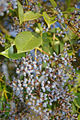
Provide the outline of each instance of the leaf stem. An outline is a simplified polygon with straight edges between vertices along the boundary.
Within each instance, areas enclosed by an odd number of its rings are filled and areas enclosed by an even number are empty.
[[[36,48],[36,49],[49,56],[51,55],[47,53],[41,49],[40,48]]]

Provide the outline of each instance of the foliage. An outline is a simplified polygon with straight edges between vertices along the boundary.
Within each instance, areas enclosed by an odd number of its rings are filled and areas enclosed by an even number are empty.
[[[11,104],[7,103],[8,99],[11,99],[12,94],[10,90],[10,88],[9,90],[7,85],[6,87],[5,76],[0,73],[0,110],[1,112],[0,117],[1,119],[3,115],[4,116],[8,117],[9,115],[10,105]],[[4,112],[5,113],[2,112],[3,110]],[[4,106],[5,104],[5,108]]]
[[[12,102],[12,109],[16,112],[15,104],[17,104],[18,99],[21,100],[21,104],[28,104],[36,113],[40,112],[47,113],[44,117],[45,120],[50,119],[66,119],[66,116],[68,116],[70,120],[71,114],[74,119],[80,119],[80,82],[80,46],[79,41],[80,43],[79,37],[80,39],[79,21],[80,17],[79,16],[79,6],[75,5],[74,4],[76,0],[73,0],[73,4],[70,0],[66,0],[62,2],[58,0],[5,0],[1,0],[0,3],[0,58],[0,68],[6,62],[4,61],[10,62],[6,65],[10,68],[11,65],[9,80],[10,78],[10,83],[6,83],[7,77],[6,79],[6,74],[0,76],[0,114],[2,119],[17,119],[13,117],[19,117],[15,113],[11,112],[11,107],[10,102]],[[63,109],[61,112],[60,104],[64,105],[66,100],[73,98],[71,92],[76,96],[73,101],[69,101],[69,105],[73,107],[66,114]],[[41,109],[39,106],[39,110],[34,108],[29,100],[35,99],[37,105],[38,104],[41,92],[45,96],[47,95],[47,99],[44,99],[41,103]],[[57,92],[60,92],[60,95],[62,95],[62,88],[58,89],[61,83],[65,95],[58,99],[59,95],[57,96]],[[63,70],[59,77],[57,74],[61,66]],[[53,98],[54,102],[50,102],[53,96],[48,96],[52,93],[57,98]],[[53,88],[49,91],[49,87],[53,84]],[[29,88],[31,90],[31,84],[33,89],[34,90],[30,91],[29,92]],[[55,112],[58,108],[59,115]],[[11,98],[15,98],[14,103]],[[76,70],[76,74],[73,68],[73,66]],[[61,80],[59,84],[58,82],[59,78]],[[54,87],[56,91],[52,92]],[[68,76],[65,76],[65,71],[67,71],[66,74]],[[54,78],[50,77],[53,73],[53,77]],[[54,110],[54,115],[51,114]],[[45,81],[47,77],[48,81]],[[41,118],[42,120],[42,116],[40,113]],[[55,81],[57,83],[54,85]],[[52,78],[52,81],[49,79]],[[30,96],[33,95],[33,98]],[[66,50],[64,46],[66,46]],[[62,79],[65,78],[65,80]],[[23,81],[23,83],[20,82]],[[45,84],[45,88],[44,85],[42,85]],[[37,97],[37,99],[34,98]],[[75,61],[76,58],[76,63]],[[67,105],[68,101],[66,104]],[[9,113],[10,110],[10,115]]]
[[[35,48],[40,46],[42,41],[42,39],[38,34],[25,31],[26,32],[22,32],[16,36],[15,41],[15,43],[18,53],[25,52],[29,51]]]

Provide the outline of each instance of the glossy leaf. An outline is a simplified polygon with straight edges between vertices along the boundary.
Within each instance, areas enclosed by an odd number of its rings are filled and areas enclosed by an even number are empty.
[[[35,48],[40,46],[42,41],[42,38],[37,34],[32,32],[26,31],[20,33],[16,36],[15,40],[15,44],[18,51],[18,53],[26,52],[31,50]]]
[[[41,14],[39,13],[35,13],[31,11],[26,11],[28,12],[24,13],[24,21],[23,19],[24,23],[26,21],[38,19],[40,16],[41,18]]]
[[[49,29],[52,23],[53,24],[57,21],[49,17],[47,13],[45,12],[43,12],[43,17],[45,21],[48,26]]]
[[[23,7],[19,1],[18,2],[18,14],[20,22],[21,25],[23,21],[23,19],[24,14]]]

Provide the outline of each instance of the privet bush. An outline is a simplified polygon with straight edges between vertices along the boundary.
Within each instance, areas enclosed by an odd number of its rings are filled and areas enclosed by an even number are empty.
[[[79,101],[80,97],[80,93],[79,86],[80,88],[79,76],[76,83],[76,79],[77,75],[72,65],[73,57],[71,57],[67,54],[75,55],[77,51],[80,53],[78,48],[80,47],[79,42],[80,33],[79,26],[79,14],[80,14],[78,5],[73,5],[71,0],[66,0],[62,1],[56,0],[0,0],[0,54],[8,58],[0,57],[0,71],[5,75],[0,74],[0,119],[11,119],[9,120],[17,119],[33,119],[32,116],[33,112],[42,120],[71,120],[80,119],[79,110],[80,112],[80,103]],[[27,116],[28,111],[25,110],[30,108],[31,116]],[[66,47],[68,45],[65,42],[69,43],[70,49],[64,48],[64,43]],[[23,113],[27,114],[25,118],[23,118]],[[79,73],[79,66],[77,69]],[[77,63],[79,65],[79,59]],[[76,93],[73,96],[73,92]],[[78,42],[78,47],[76,46]],[[77,98],[74,96],[77,95]],[[73,64],[75,63],[77,62],[73,62]],[[76,52],[75,50],[76,47]],[[35,50],[35,55],[34,53]],[[15,71],[16,68],[16,73]]]

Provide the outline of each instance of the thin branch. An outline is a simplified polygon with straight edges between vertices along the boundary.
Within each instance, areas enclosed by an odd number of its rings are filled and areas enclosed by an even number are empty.
[[[9,32],[1,25],[1,22],[0,24],[0,28],[2,32],[3,33],[9,36],[11,36]]]

